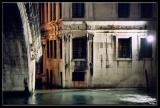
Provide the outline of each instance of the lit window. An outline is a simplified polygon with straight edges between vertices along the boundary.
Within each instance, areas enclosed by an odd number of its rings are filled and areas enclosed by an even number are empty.
[[[121,38],[119,39],[118,40],[118,57],[121,58],[131,58],[131,51],[132,53],[131,48],[131,38]]]

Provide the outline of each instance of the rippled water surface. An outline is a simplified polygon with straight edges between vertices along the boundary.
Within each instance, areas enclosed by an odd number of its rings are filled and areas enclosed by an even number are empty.
[[[6,97],[8,98],[3,97],[3,100],[4,104],[16,104],[21,105],[25,104],[34,105],[156,105],[157,103],[155,96],[148,95],[147,93],[141,90],[133,89],[126,89],[122,88],[124,89],[67,89],[49,90],[39,90],[35,91],[35,93],[28,97]]]

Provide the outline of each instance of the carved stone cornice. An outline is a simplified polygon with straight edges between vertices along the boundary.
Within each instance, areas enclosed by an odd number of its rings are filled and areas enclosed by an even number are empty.
[[[97,25],[93,26],[89,25],[85,26],[85,25],[72,24],[74,25],[62,25],[62,29],[65,30],[129,30],[136,29],[143,30],[147,29],[147,25],[140,25],[126,26],[122,25],[124,26],[118,25]]]
[[[41,25],[41,32],[42,36],[48,36],[49,34],[57,36],[55,35],[59,35],[62,34],[62,29],[61,20],[56,20],[58,21],[52,21],[48,23]]]

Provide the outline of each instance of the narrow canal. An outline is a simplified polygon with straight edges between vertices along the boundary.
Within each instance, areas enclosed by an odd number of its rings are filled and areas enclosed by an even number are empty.
[[[47,90],[37,90],[30,96],[28,98],[19,96],[15,97],[3,97],[3,100],[4,104],[11,105],[21,105],[25,104],[32,105],[156,105],[157,103],[157,101],[156,96],[148,94],[146,91],[137,89],[119,88],[121,89],[65,89]]]

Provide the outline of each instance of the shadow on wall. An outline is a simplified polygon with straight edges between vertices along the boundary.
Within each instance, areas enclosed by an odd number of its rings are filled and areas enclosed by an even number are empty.
[[[36,60],[36,70],[35,73],[36,71],[35,78],[36,76],[35,80],[36,78],[35,85],[35,89],[42,89],[43,84],[42,80],[43,74],[43,56],[41,56],[37,62]]]
[[[23,79],[28,73],[28,63],[27,48],[25,42],[23,31],[23,26],[22,21],[18,7],[16,3],[3,3],[3,42],[3,85],[4,85],[3,89],[4,91],[13,90],[13,89],[17,90],[17,88],[23,91]],[[12,9],[12,13],[11,11]]]
[[[24,92],[24,96],[29,96],[30,94],[27,81],[27,78],[24,78],[24,88],[25,86]]]

